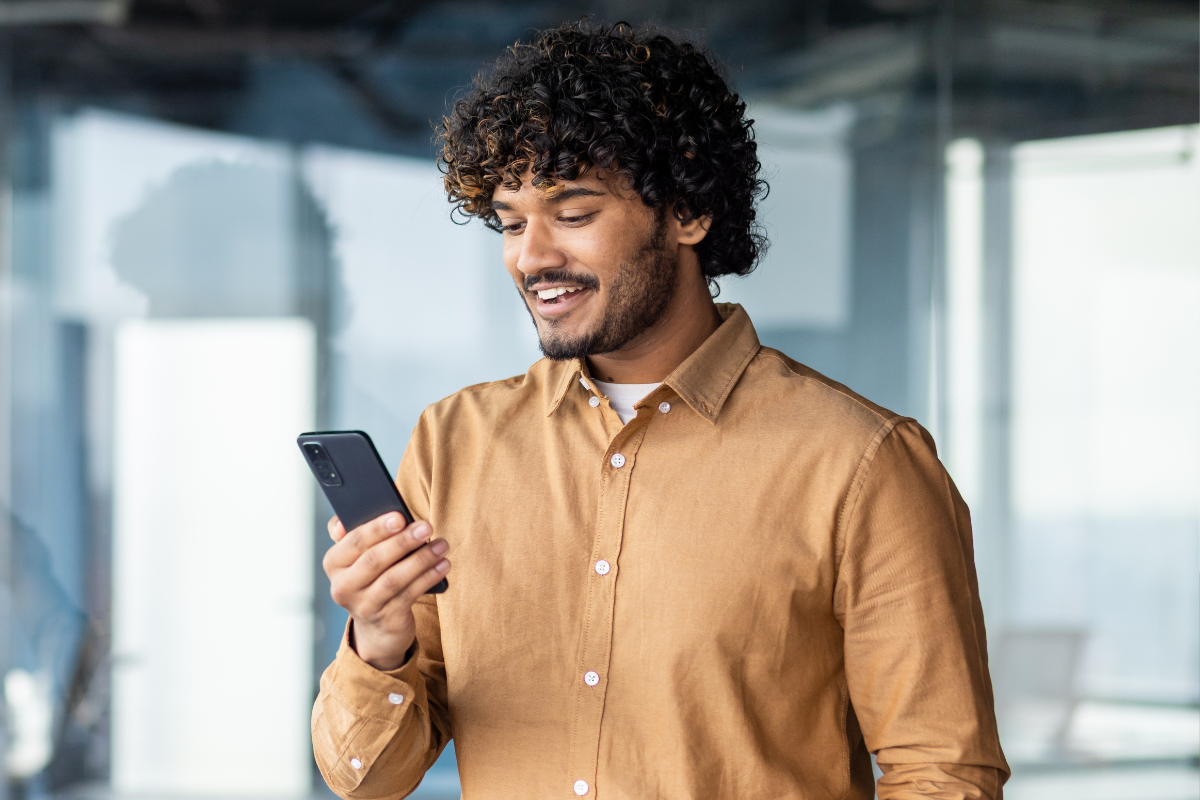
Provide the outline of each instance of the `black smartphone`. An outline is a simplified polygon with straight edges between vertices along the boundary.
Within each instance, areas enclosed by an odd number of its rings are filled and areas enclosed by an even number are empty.
[[[386,513],[400,512],[409,525],[414,519],[369,436],[363,431],[328,431],[303,433],[296,440],[310,468],[344,527],[349,531]],[[432,594],[446,592],[449,580],[444,579],[426,592]]]

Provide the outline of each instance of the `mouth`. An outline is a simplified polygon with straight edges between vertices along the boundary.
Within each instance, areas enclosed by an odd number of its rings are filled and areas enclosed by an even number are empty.
[[[587,287],[575,284],[553,286],[545,286],[531,290],[537,297],[537,309],[540,314],[548,317],[559,316],[580,305],[592,291]]]

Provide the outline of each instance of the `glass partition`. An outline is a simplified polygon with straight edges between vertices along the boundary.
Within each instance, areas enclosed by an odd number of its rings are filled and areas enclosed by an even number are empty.
[[[295,450],[294,434],[314,427],[367,429],[394,470],[422,408],[464,386],[521,373],[540,356],[531,323],[501,264],[498,235],[449,218],[428,126],[478,67],[527,29],[597,9],[438,4],[409,11],[393,8],[235,10],[222,3],[134,3],[99,22],[0,23],[0,112],[6,149],[0,259],[0,662],[4,691],[5,797],[328,797],[310,757],[307,713],[347,620],[330,598],[320,564],[329,512]],[[721,3],[649,4],[631,16],[684,29],[711,46],[750,105],[770,193],[760,208],[773,247],[752,277],[722,280],[719,299],[743,303],[765,342],[928,428],[970,508],[1003,743],[1013,768],[1009,800],[1200,798],[1200,425],[1200,168],[1197,161],[1197,10],[1194,3],[762,3],[738,11]],[[459,797],[452,745],[413,798]],[[251,754],[233,731],[251,731],[266,744]]]

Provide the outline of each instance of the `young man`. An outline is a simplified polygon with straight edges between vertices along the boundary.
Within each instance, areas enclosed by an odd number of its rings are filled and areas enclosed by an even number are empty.
[[[967,509],[918,423],[884,410],[772,349],[762,347],[741,307],[714,304],[709,287],[719,275],[749,273],[763,244],[754,222],[758,164],[746,109],[702,51],[663,35],[569,24],[511,49],[457,104],[444,124],[442,165],[451,202],[504,233],[504,262],[535,322],[545,357],[520,377],[467,388],[425,410],[399,468],[398,485],[419,520],[407,529],[392,515],[347,532],[333,519],[326,565],[336,601],[352,615],[344,645],[323,677],[312,720],[315,755],[328,784],[344,798],[400,798],[411,792],[449,740],[454,737],[464,798],[872,798],[871,752],[878,754],[880,798],[998,798],[1008,770],[997,740]],[[448,551],[456,558],[449,592],[423,595],[449,571]]]

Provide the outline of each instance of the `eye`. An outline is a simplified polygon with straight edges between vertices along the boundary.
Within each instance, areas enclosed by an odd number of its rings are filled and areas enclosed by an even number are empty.
[[[520,233],[523,229],[526,223],[522,222],[513,222],[511,223],[502,223],[501,229],[504,234],[514,235]]]
[[[559,216],[560,221],[569,225],[585,224],[593,218],[595,217],[597,212],[593,212],[581,215],[565,216]]]

